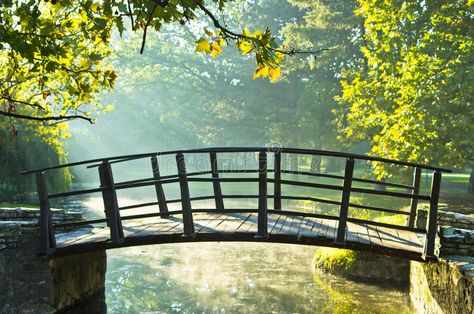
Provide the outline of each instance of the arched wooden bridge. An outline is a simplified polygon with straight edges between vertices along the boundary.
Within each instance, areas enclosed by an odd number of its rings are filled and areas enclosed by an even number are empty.
[[[370,251],[422,261],[435,259],[436,219],[441,178],[441,173],[450,171],[436,167],[367,156],[318,150],[283,148],[206,148],[113,157],[84,161],[24,172],[36,174],[41,213],[40,230],[41,254],[58,255],[129,246],[151,244],[202,241],[247,241],[304,244]],[[63,224],[53,224],[51,218],[50,200],[90,193],[101,193],[104,205],[105,218]],[[100,186],[96,188],[49,194],[46,182],[48,174],[59,168],[85,166],[92,171],[97,167]],[[379,162],[412,169],[414,174],[413,183],[405,184],[360,178],[354,176],[355,165],[365,166],[368,162]],[[345,163],[344,175],[333,174],[295,169],[289,170],[283,162],[294,156],[306,156],[338,159]],[[353,193],[377,195],[390,199],[403,198],[410,200],[410,211],[401,211],[390,207],[390,200],[384,208],[350,202]],[[149,177],[119,182],[114,181],[113,167],[130,164],[129,169],[139,160],[152,166]],[[156,201],[120,206],[118,192],[152,185],[156,193]],[[351,217],[350,211],[365,210],[405,215],[409,218],[406,226]],[[282,192],[282,186],[306,188],[340,192],[338,200],[309,196],[290,195]],[[318,213],[290,205],[294,200],[336,205],[337,209],[334,214]],[[430,207],[426,229],[415,228],[415,222],[419,200],[428,201]],[[192,182],[206,182],[212,185],[213,195],[191,196],[191,186]],[[251,190],[251,182],[255,185],[253,194],[223,194],[221,184],[236,183],[243,189]],[[229,199],[253,199],[258,201],[253,208],[228,208],[224,201]],[[420,194],[421,171],[433,171],[430,195]],[[248,153],[255,157],[255,166],[251,169],[244,168],[231,157]],[[173,184],[179,185],[180,197],[173,199],[167,198],[164,187]],[[198,164],[198,171],[188,171],[190,160],[197,156],[205,157],[205,162]],[[129,215],[123,215],[129,209],[152,208],[151,212]],[[194,203],[205,201],[213,200],[212,208],[195,208]],[[172,169],[170,175],[159,174],[164,167]],[[339,184],[326,184],[327,179],[339,180]],[[171,204],[178,205],[178,210],[170,210]],[[368,185],[372,188],[356,186],[360,184]],[[381,189],[377,187],[384,186],[390,189]],[[170,157],[174,164],[170,168]]]

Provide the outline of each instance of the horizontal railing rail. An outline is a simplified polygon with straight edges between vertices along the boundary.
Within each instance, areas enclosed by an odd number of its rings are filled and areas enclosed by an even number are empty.
[[[257,153],[263,151],[271,153],[274,153],[276,150],[281,153],[307,155],[312,155],[329,157],[350,158],[361,160],[379,162],[411,167],[418,167],[422,169],[451,173],[452,170],[445,168],[417,163],[407,162],[384,158],[357,154],[340,152],[320,150],[289,148],[281,148],[251,147],[218,147],[214,148],[209,148],[182,150],[169,151],[138,154],[99,158],[53,166],[24,171],[21,174],[30,174],[59,169],[66,167],[71,167],[89,164],[96,164],[92,167],[99,167],[102,162],[116,163],[157,156],[174,155],[179,153],[186,154],[201,154],[214,152],[215,153]]]
[[[400,188],[413,190],[415,188],[414,187],[410,185],[394,183],[377,180],[366,179],[360,178],[353,178],[353,181],[358,182],[367,183]],[[318,177],[322,177],[334,179],[344,179],[344,176],[335,175],[318,173],[309,172],[303,171],[281,170],[281,173],[288,174],[294,174],[310,176]]]
[[[195,235],[193,213],[202,212],[224,213],[229,212],[246,212],[258,214],[258,230],[255,237],[268,238],[268,214],[277,213],[283,215],[320,218],[339,221],[334,241],[338,244],[346,243],[347,223],[359,223],[415,232],[425,234],[424,253],[427,257],[434,257],[434,239],[436,235],[436,216],[440,187],[441,173],[451,171],[442,168],[375,157],[328,151],[290,148],[230,147],[228,148],[209,148],[128,155],[89,160],[22,172],[36,174],[41,211],[41,231],[42,251],[47,253],[56,250],[55,229],[106,223],[109,228],[112,242],[119,243],[124,240],[123,221],[153,217],[165,218],[174,215],[182,215],[184,235],[190,237]],[[59,224],[52,224],[49,200],[87,194],[102,193],[106,218]],[[46,180],[46,172],[66,167],[82,166],[92,169],[98,168],[100,187],[48,194]],[[413,169],[413,183],[409,184],[355,177],[355,160],[389,163]],[[284,169],[282,162],[282,154],[291,154],[341,158],[345,159],[344,175],[291,169]],[[139,160],[149,158],[151,163],[152,175],[139,179],[115,182],[111,165]],[[410,200],[410,211],[369,205],[351,201],[354,193]],[[156,200],[120,206],[116,191],[146,187],[154,187],[156,194]],[[353,217],[351,213],[359,209],[408,216],[408,222],[406,226]],[[253,166],[247,169],[247,163],[243,166],[218,164],[222,154],[235,154],[252,153],[255,157]],[[338,214],[319,213],[296,206],[290,205],[291,201],[307,201],[332,205],[340,208]],[[284,191],[283,187],[304,188],[305,194],[317,189],[339,193],[340,200],[329,199],[310,195],[293,195]],[[208,169],[188,172],[185,155],[208,154]],[[414,224],[417,214],[419,200],[430,202],[430,211],[426,229],[415,228]],[[428,196],[420,192],[421,170],[434,170],[431,191]],[[159,156],[174,156],[175,160],[175,173],[161,176]],[[226,208],[226,199],[257,199],[256,208]],[[222,184],[239,183],[246,189],[256,189],[254,194],[241,193],[227,194],[222,192]],[[190,183],[212,184],[212,195],[191,196]],[[180,197],[171,199],[166,197],[164,185],[178,184]],[[159,210],[149,213],[121,216],[128,210],[136,209],[157,206]],[[215,208],[200,209],[192,207],[195,201],[215,201]],[[181,210],[169,210],[168,205],[181,203]],[[338,184],[325,181],[318,178],[341,180]],[[273,207],[269,207],[268,200],[273,200]],[[374,184],[374,189],[368,188],[366,184]],[[273,193],[267,191],[273,185]],[[362,187],[353,184],[364,183]],[[286,206],[281,206],[284,199]]]

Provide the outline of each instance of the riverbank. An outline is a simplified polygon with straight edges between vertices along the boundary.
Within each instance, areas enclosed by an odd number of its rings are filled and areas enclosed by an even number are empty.
[[[345,250],[341,252],[330,252],[338,249],[329,249],[324,248],[316,254],[313,263],[317,272],[326,272],[338,275],[354,281],[398,288],[403,291],[409,290],[410,300],[415,311],[420,314],[463,313],[474,313],[474,256],[448,256],[431,263],[423,263],[388,257],[365,252],[357,252]]]
[[[339,275],[351,280],[380,284],[386,284],[398,286],[402,289],[410,289],[410,299],[416,313],[474,313],[474,217],[451,212],[439,211],[438,216],[438,222],[440,226],[438,232],[437,250],[440,257],[436,262],[423,263],[387,257],[366,252],[359,252],[326,248],[319,249],[315,254],[313,262],[316,271],[321,271]],[[417,224],[419,228],[423,228],[426,218],[422,211]]]
[[[313,260],[314,269],[338,275],[348,279],[360,282],[383,284],[389,283],[394,286],[405,287],[409,281],[410,265],[408,260],[401,258],[391,256],[389,257],[368,252],[355,251],[343,249],[327,248],[319,248],[315,254]]]

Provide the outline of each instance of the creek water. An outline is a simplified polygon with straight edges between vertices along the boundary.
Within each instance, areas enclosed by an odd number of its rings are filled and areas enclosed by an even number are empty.
[[[336,276],[313,271],[312,260],[317,247],[268,243],[226,243],[188,243],[155,245],[109,250],[107,254],[106,299],[108,313],[385,313],[412,313],[407,293],[389,285],[383,287],[377,285],[358,283]],[[80,211],[88,218],[97,217],[102,207],[100,198],[82,198],[60,205],[71,210]],[[134,200],[129,198],[127,203]]]

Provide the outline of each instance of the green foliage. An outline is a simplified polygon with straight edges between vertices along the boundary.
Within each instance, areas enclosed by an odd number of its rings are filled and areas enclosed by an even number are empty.
[[[338,101],[342,105],[339,123],[343,136],[350,140],[365,140],[371,142],[371,154],[383,157],[426,163],[433,163],[452,166],[468,165],[473,157],[474,137],[474,110],[472,110],[474,41],[472,36],[474,29],[472,4],[463,0],[449,1],[388,1],[360,0],[357,15],[364,19],[363,63],[353,66],[344,73],[342,84],[343,92]],[[376,171],[380,177],[387,177],[390,170],[377,164]]]
[[[10,140],[3,138],[10,145],[15,146],[14,138],[23,131],[21,142],[30,140],[35,141],[33,137],[42,138],[44,143],[50,146],[49,150],[64,155],[60,141],[69,136],[66,125],[62,122],[70,118],[83,118],[92,121],[88,112],[101,109],[102,105],[97,98],[97,92],[113,87],[116,76],[115,72],[102,61],[110,52],[108,45],[110,39],[113,22],[97,10],[98,2],[86,1],[61,1],[55,4],[32,0],[28,1],[3,1],[0,5],[0,93],[1,115],[6,116],[1,119],[3,135],[10,133]]]
[[[95,1],[89,0],[73,1],[67,0],[44,2],[30,0],[25,2],[7,1],[0,5],[1,34],[0,43],[0,57],[2,61],[0,86],[1,96],[8,108],[6,112],[45,118],[54,116],[63,118],[87,106],[86,111],[96,108],[98,104],[95,97],[97,92],[113,87],[116,76],[115,72],[105,64],[104,59],[110,53],[111,30],[116,26],[122,36],[126,23],[130,18],[131,29],[135,31],[143,30],[143,51],[148,28],[158,31],[165,25],[175,22],[185,24],[197,18],[197,11],[201,11],[213,20],[215,25],[219,27],[219,22],[204,5],[204,1],[153,1],[134,0],[126,1]],[[254,51],[258,68],[267,67],[276,73],[280,73],[278,64],[282,59],[282,53],[276,51],[279,47],[269,29],[264,32],[257,31],[251,34],[245,29],[240,34],[218,27],[216,36],[207,29],[206,34],[214,39],[210,43],[202,37],[198,42],[197,51],[204,51],[216,57],[228,40],[235,40],[237,45],[245,54]],[[212,0],[222,10],[226,0]],[[277,74],[269,74],[273,80]]]
[[[110,90],[114,87],[117,75],[107,58],[114,47],[111,42],[120,35],[128,38],[127,29],[137,33],[133,51],[137,51],[137,42],[142,44],[142,54],[151,30],[161,31],[164,26],[176,25],[175,30],[182,29],[188,31],[202,25],[201,20],[209,20],[215,29],[215,33],[207,29],[197,42],[196,51],[202,51],[216,57],[222,52],[222,48],[232,42],[244,55],[253,54],[257,65],[254,77],[268,77],[275,82],[281,75],[280,64],[284,54],[294,54],[294,50],[284,51],[268,27],[263,32],[256,27],[252,33],[245,28],[240,32],[230,30],[216,18],[214,11],[225,14],[224,5],[228,0],[195,1],[191,0],[108,0],[104,1],[84,0],[75,1],[67,0],[45,1],[28,0],[24,1],[3,1],[0,5],[0,100],[2,107],[0,115],[9,118],[2,118],[2,123],[11,123],[11,133],[15,136],[21,128],[35,128],[34,132],[60,154],[64,153],[61,146],[61,140],[69,136],[64,120],[80,118],[94,122],[97,113],[113,109],[97,98],[99,92]],[[173,48],[167,54],[177,53],[178,46]],[[187,42],[194,42],[197,36],[193,35]]]
[[[328,148],[335,143],[331,125],[331,113],[328,104],[335,105],[334,101],[324,96],[327,77],[335,74],[326,74],[323,68],[310,70],[300,73],[292,66],[297,58],[287,58],[285,63],[291,65],[284,68],[285,74],[278,84],[269,84],[265,81],[252,79],[249,73],[253,68],[250,55],[242,56],[240,51],[229,49],[211,61],[203,52],[195,53],[196,48],[186,43],[201,37],[202,28],[206,33],[199,49],[210,49],[208,43],[221,36],[212,25],[203,25],[199,28],[189,30],[179,26],[168,25],[162,27],[161,33],[149,37],[143,56],[139,59],[133,53],[140,34],[133,34],[116,45],[114,55],[111,59],[119,77],[115,91],[107,95],[104,101],[116,103],[117,110],[101,121],[87,137],[88,141],[100,136],[106,138],[111,128],[120,124],[120,130],[132,137],[135,144],[148,143],[136,150],[148,150],[150,146],[165,149],[189,147],[231,145],[241,146],[258,145],[275,142],[288,146]],[[288,3],[275,0],[259,0],[252,6],[248,6],[246,1],[237,1],[227,8],[222,19],[237,25],[245,25],[251,30],[258,29],[259,24],[267,25],[276,32],[293,21],[303,22],[302,12]],[[157,138],[149,134],[161,134]],[[108,140],[103,140],[102,144],[107,144]]]
[[[0,124],[0,162],[2,165],[2,171],[0,171],[0,202],[18,201],[20,197],[29,200],[29,192],[36,190],[36,185],[33,176],[24,176],[20,175],[21,171],[38,167],[38,165],[52,165],[64,162],[63,156],[58,155],[56,151],[48,144],[43,142],[34,134],[35,130],[27,129],[21,130],[20,135],[12,140],[8,126]],[[61,170],[52,172],[47,176],[48,182],[48,189],[64,191],[71,182],[72,176],[66,168]]]
[[[395,214],[397,215],[392,215],[380,216],[375,218],[374,221],[390,224],[398,225],[402,226],[406,226],[407,224],[407,219],[408,216],[400,214]],[[403,210],[408,211],[408,207]]]
[[[310,0],[289,0],[289,2],[303,13],[301,18],[284,26],[282,32],[285,37],[284,44],[298,43],[298,47],[309,51],[325,48],[330,48],[317,56],[309,55],[306,59],[296,58],[286,59],[285,66],[288,78],[294,84],[301,80],[304,89],[300,93],[301,97],[295,105],[302,113],[298,123],[299,129],[313,137],[311,142],[304,141],[312,147],[330,149],[339,149],[340,147],[335,140],[336,136],[334,128],[332,110],[337,107],[334,97],[340,94],[340,77],[344,68],[356,62],[361,55],[360,50],[361,41],[359,29],[361,24],[361,18],[354,15],[353,11],[357,6],[356,0],[332,1]]]
[[[349,273],[352,265],[356,262],[358,254],[356,251],[344,249],[339,249],[328,247],[320,247],[316,252],[313,259],[313,263],[315,267],[329,271],[344,274]]]

